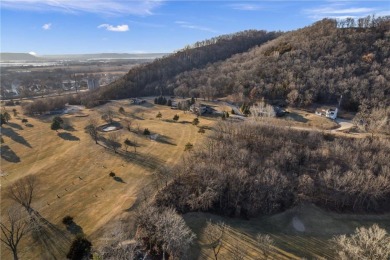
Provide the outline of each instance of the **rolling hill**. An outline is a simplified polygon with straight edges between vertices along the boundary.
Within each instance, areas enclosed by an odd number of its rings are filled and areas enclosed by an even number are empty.
[[[283,100],[294,106],[307,106],[317,102],[324,103],[336,103],[343,96],[342,106],[347,110],[356,111],[360,108],[386,107],[390,105],[388,97],[390,90],[390,49],[388,43],[390,35],[390,17],[378,18],[368,17],[346,25],[344,21],[325,19],[305,28],[285,33],[271,33],[251,31],[236,34],[227,39],[223,38],[203,44],[196,45],[132,70],[123,78],[98,93],[99,100],[134,96],[162,94],[169,95],[179,88],[184,96],[200,96],[206,98],[212,98],[235,94],[244,96],[243,101],[264,97],[271,100]]]

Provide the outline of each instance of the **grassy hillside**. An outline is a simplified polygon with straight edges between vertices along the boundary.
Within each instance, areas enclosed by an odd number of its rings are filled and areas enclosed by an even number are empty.
[[[72,126],[69,130],[50,131],[51,117],[44,116],[37,118],[27,117],[29,122],[26,127],[21,121],[22,116],[18,116],[2,127],[2,137],[4,141],[1,146],[1,180],[2,186],[1,193],[2,201],[1,205],[2,215],[14,203],[4,196],[6,188],[17,180],[29,174],[39,177],[39,183],[31,206],[58,229],[51,233],[52,240],[36,242],[30,237],[22,242],[20,256],[24,259],[63,259],[72,235],[61,222],[64,215],[72,215],[76,223],[95,245],[107,226],[115,218],[119,218],[137,202],[145,189],[148,195],[154,170],[163,165],[172,165],[178,162],[184,152],[185,143],[190,142],[197,146],[204,136],[198,133],[198,128],[190,123],[195,116],[172,110],[166,106],[155,105],[148,103],[143,106],[131,106],[128,101],[118,101],[90,110],[82,111],[88,117],[79,117],[70,114],[62,118]],[[120,122],[125,118],[133,118],[133,127],[140,123],[140,129],[148,128],[152,133],[158,133],[161,138],[157,141],[151,141],[147,137],[122,129],[121,144],[127,138],[138,141],[137,153],[130,147],[127,157],[121,156],[95,143],[84,131],[90,117],[101,117],[101,112],[109,108],[115,111],[115,120]],[[10,253],[1,244],[1,259],[10,259]],[[213,123],[212,119],[200,119],[200,125],[209,125]],[[178,123],[168,122],[177,113],[181,116]],[[116,113],[121,105],[125,110],[125,114]],[[116,180],[108,176],[111,171],[119,178]],[[162,119],[155,119],[159,110],[162,114]],[[102,135],[107,138],[108,133]]]
[[[389,214],[383,215],[367,215],[339,214],[332,212],[322,210],[310,204],[305,204],[272,216],[264,216],[255,218],[248,220],[226,218],[207,213],[189,213],[184,215],[186,222],[195,232],[199,239],[191,252],[194,259],[213,259],[212,251],[207,245],[204,235],[204,229],[207,221],[211,220],[215,222],[221,221],[225,222],[228,227],[222,243],[223,244],[220,255],[220,259],[230,259],[234,250],[238,247],[246,255],[247,259],[266,259],[257,244],[255,238],[258,233],[264,234],[268,234],[275,240],[275,245],[269,259],[302,259],[303,256],[307,259],[334,259],[335,250],[333,249],[332,244],[329,240],[335,235],[353,233],[356,228],[360,226],[369,226],[377,222],[383,228],[390,232],[390,221]],[[298,221],[303,224],[304,230],[297,230],[294,226],[293,221]]]

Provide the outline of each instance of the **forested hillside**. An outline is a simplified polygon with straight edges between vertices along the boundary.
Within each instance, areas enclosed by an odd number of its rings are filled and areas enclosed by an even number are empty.
[[[306,106],[316,102],[336,102],[343,95],[343,107],[356,112],[363,103],[365,108],[389,106],[390,80],[390,21],[389,17],[379,18],[368,17],[355,20],[350,18],[340,21],[325,19],[305,28],[283,34],[279,33],[267,33],[263,31],[248,31],[227,37],[222,37],[188,48],[144,66],[132,70],[122,79],[100,93],[101,99],[156,94],[173,94],[175,88],[177,93],[187,96],[198,96],[206,98],[212,98],[234,94],[240,96],[242,100],[263,97],[267,99],[284,99],[291,105]]]
[[[326,19],[305,28],[285,34],[270,42],[220,63],[211,64],[207,68],[183,73],[177,76],[172,82],[177,87],[184,84],[191,88],[197,88],[202,95],[204,86],[210,85],[216,89],[215,93],[219,96],[231,94],[243,95],[248,98],[253,99],[264,97],[268,99],[283,99],[293,105],[302,106],[309,105],[315,102],[335,102],[343,94],[343,107],[352,110],[357,110],[360,104],[389,106],[390,83],[390,20],[381,18],[377,19],[366,18],[369,22],[355,24],[349,20],[338,23],[334,20]]]
[[[168,83],[177,75],[188,70],[203,68],[208,64],[227,59],[235,54],[245,52],[255,46],[260,45],[281,35],[281,33],[251,30],[229,35],[225,35],[201,42],[197,42],[192,46],[188,46],[184,49],[160,59],[157,59],[152,63],[132,69],[125,77],[108,87],[98,93],[99,99],[106,99],[130,97],[145,95],[149,95],[172,94],[176,85]]]

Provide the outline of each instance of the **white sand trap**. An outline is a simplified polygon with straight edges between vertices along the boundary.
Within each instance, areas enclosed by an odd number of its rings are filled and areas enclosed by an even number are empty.
[[[295,216],[296,217],[293,217],[292,223],[295,230],[300,232],[304,232],[305,231],[305,227],[303,223],[299,218]]]
[[[103,128],[103,131],[106,132],[113,131],[117,129],[117,127],[113,126],[110,126]]]

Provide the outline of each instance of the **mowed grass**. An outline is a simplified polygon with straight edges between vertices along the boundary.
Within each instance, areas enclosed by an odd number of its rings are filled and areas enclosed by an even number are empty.
[[[122,100],[89,110],[81,111],[88,117],[77,117],[73,115],[62,116],[74,128],[68,131],[61,130],[57,132],[50,129],[51,117],[46,116],[37,118],[23,117],[20,108],[16,107],[20,113],[16,118],[12,118],[9,125],[4,125],[2,131],[3,142],[2,147],[1,172],[2,217],[14,202],[4,197],[5,191],[10,184],[31,173],[39,178],[39,184],[35,192],[32,205],[42,216],[61,230],[67,239],[62,242],[67,244],[72,237],[61,222],[64,216],[71,215],[93,244],[102,235],[105,226],[111,221],[124,215],[134,204],[140,196],[142,189],[152,182],[152,174],[158,167],[176,164],[183,155],[186,142],[190,142],[195,146],[200,145],[205,135],[198,133],[198,128],[190,123],[196,116],[162,106],[148,103],[141,106],[129,104],[128,100]],[[99,118],[101,124],[105,123],[100,119],[101,113],[109,108],[115,112],[114,120],[120,122],[127,117],[133,119],[132,129],[139,124],[141,131],[146,127],[154,134],[159,134],[162,141],[152,141],[144,135],[130,132],[125,128],[121,129],[121,144],[127,138],[138,141],[137,154],[130,146],[128,156],[119,155],[94,142],[84,130],[90,117]],[[64,250],[43,248],[33,243],[31,238],[24,240],[20,246],[20,255],[22,259],[64,259]],[[211,126],[216,120],[200,117],[200,126]],[[10,252],[1,246],[1,259],[10,259]],[[180,116],[178,122],[169,122],[176,113]],[[31,126],[26,126],[21,122],[21,118],[27,118]],[[108,176],[111,171],[115,173],[119,181]],[[121,105],[125,110],[124,114],[117,113]],[[162,119],[155,118],[158,112],[162,112]],[[14,107],[6,107],[10,114]],[[107,137],[107,132],[102,136]]]
[[[364,226],[370,226],[375,223],[390,232],[390,214],[378,215],[370,215],[340,214],[323,210],[311,204],[306,204],[295,207],[284,212],[270,216],[262,216],[247,220],[235,218],[228,218],[206,213],[189,213],[184,215],[186,222],[196,234],[199,239],[196,243],[191,252],[191,259],[213,259],[213,252],[204,236],[204,230],[207,220],[214,222],[223,222],[228,226],[223,241],[223,245],[220,254],[219,259],[233,259],[233,253],[237,247],[245,254],[245,259],[265,259],[264,255],[257,244],[255,238],[258,233],[270,235],[274,239],[275,243],[273,250],[268,259],[302,259],[302,257],[309,259],[335,259],[335,251],[330,240],[336,235],[353,233],[357,227]],[[298,231],[293,224],[294,219],[298,219],[304,225],[304,231]]]

